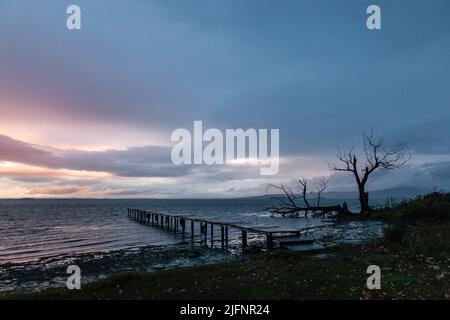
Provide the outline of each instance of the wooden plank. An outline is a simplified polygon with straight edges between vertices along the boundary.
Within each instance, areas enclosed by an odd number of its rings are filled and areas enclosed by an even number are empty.
[[[313,238],[299,237],[275,237],[273,238],[280,242],[280,245],[284,245],[303,244],[310,244],[314,242],[314,240]]]

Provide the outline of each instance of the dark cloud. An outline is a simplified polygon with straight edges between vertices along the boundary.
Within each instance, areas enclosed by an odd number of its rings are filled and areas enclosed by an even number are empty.
[[[289,0],[280,5],[273,0],[180,2],[156,0],[126,4],[122,1],[78,1],[85,13],[84,31],[69,36],[64,28],[59,28],[61,14],[68,3],[53,0],[46,7],[20,0],[7,2],[0,14],[0,37],[5,45],[0,52],[0,109],[4,105],[3,116],[13,117],[17,121],[26,117],[44,115],[44,119],[60,119],[120,123],[168,132],[178,127],[190,127],[195,119],[208,121],[208,125],[223,128],[280,128],[283,154],[322,154],[342,143],[350,143],[359,138],[362,128],[373,127],[396,140],[395,133],[404,132],[402,137],[411,145],[431,153],[450,150],[441,137],[449,137],[448,126],[441,120],[437,131],[432,122],[450,117],[450,92],[446,87],[450,80],[449,2],[445,0],[425,1],[379,1],[383,14],[383,29],[379,32],[370,32],[365,28],[366,4],[356,0],[341,2],[327,0],[318,2]],[[22,102],[14,109],[8,107],[10,100]],[[413,131],[422,129],[427,133],[422,136]]]
[[[431,177],[436,181],[443,181],[450,182],[450,162],[444,162],[436,164],[429,169]]]
[[[6,136],[0,135],[0,161],[4,161],[15,162],[35,166],[54,169],[63,169],[107,172],[116,175],[126,177],[175,177],[188,174],[192,170],[192,166],[176,166],[171,163],[170,152],[172,148],[151,146],[143,147],[135,147],[124,150],[92,151],[68,150],[63,150],[39,146],[16,140]]]
[[[432,119],[422,120],[394,131],[394,134],[400,139],[408,142],[408,145],[411,150],[417,153],[428,154],[450,154],[450,135],[450,118],[447,114],[437,115],[432,114],[427,116]]]
[[[222,181],[237,179],[249,179],[260,176],[260,167],[253,165],[174,165],[171,160],[171,148],[154,146],[133,147],[125,150],[85,151],[72,149],[64,150],[29,144],[0,134],[0,161],[6,161],[52,169],[63,169],[109,173],[122,177],[135,178],[144,177],[185,177],[185,182]],[[8,175],[13,179],[24,181],[24,176],[14,173]],[[45,179],[44,175],[37,173],[35,177],[36,181]]]

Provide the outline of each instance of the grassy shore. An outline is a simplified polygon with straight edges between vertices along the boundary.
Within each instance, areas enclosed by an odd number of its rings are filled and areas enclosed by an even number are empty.
[[[400,205],[393,209],[385,210],[377,214],[378,218],[390,222],[393,226],[384,239],[364,246],[345,246],[314,252],[294,252],[286,250],[278,250],[262,254],[256,254],[245,260],[205,266],[161,271],[153,273],[137,273],[119,274],[98,282],[83,286],[82,290],[51,289],[35,294],[12,294],[0,296],[5,299],[450,299],[450,240],[450,225],[449,221],[450,205],[450,195],[435,193]],[[370,290],[366,289],[367,267],[374,264],[380,266],[382,273],[381,290]]]

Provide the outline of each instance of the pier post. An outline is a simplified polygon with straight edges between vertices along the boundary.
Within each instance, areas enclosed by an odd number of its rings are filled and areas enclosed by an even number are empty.
[[[221,225],[221,247],[223,250],[225,246],[224,241],[225,243],[224,234],[224,227],[225,226]]]
[[[268,249],[271,249],[273,245],[273,240],[272,233],[267,233],[267,244],[266,244]]]
[[[195,237],[194,231],[195,233],[194,226],[194,221],[191,221],[191,241],[193,244],[194,240],[194,235]]]
[[[228,250],[228,226],[226,226],[225,229],[225,245]]]
[[[200,222],[200,245],[203,246],[203,240],[204,238],[203,234],[204,230],[203,222]]]
[[[185,225],[186,223],[185,219],[180,219],[181,229],[182,227],[182,233],[184,237],[185,234]]]
[[[214,244],[214,224],[211,224],[211,248],[213,248]]]
[[[242,249],[244,250],[247,246],[247,232],[246,230],[242,230]]]
[[[204,226],[204,244],[206,248],[207,246],[207,227],[208,225],[205,221]]]

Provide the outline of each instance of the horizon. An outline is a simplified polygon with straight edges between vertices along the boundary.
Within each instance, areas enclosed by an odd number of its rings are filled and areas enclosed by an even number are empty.
[[[268,193],[256,195],[231,196],[215,197],[217,198],[207,197],[178,198],[148,197],[111,197],[107,198],[85,197],[27,197],[5,198],[0,197],[0,201],[5,200],[232,200],[258,198],[267,198],[279,196],[284,194],[280,192],[278,193]],[[432,189],[412,187],[396,187],[392,188],[369,190],[369,192],[374,193],[400,191],[400,195],[391,197],[387,195],[375,197],[376,200],[395,198],[412,199],[418,196],[425,195],[436,191],[439,192],[448,192],[448,190],[432,188]],[[322,195],[323,199],[330,200],[358,200],[358,195],[357,191],[325,191]],[[331,194],[345,194],[353,197],[344,197],[344,196],[333,198],[326,197]],[[306,194],[312,197],[317,195],[315,191],[310,191]]]

